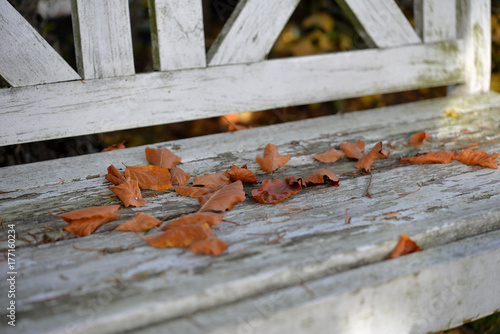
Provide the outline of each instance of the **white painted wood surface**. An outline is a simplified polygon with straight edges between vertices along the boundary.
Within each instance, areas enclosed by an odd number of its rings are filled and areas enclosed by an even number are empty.
[[[276,0],[272,1],[264,0],[240,0],[222,30],[210,48],[207,55],[208,63],[211,66],[255,62],[263,60],[269,52],[277,39],[300,0]]]
[[[179,249],[153,249],[132,234],[108,232],[126,218],[107,224],[95,235],[26,248],[26,241],[18,240],[17,259],[19,288],[16,333],[45,332],[55,333],[74,332],[110,333],[130,330],[160,332],[237,332],[250,323],[256,333],[277,331],[304,332],[309,325],[310,332],[325,324],[347,332],[361,329],[356,325],[390,326],[389,330],[405,332],[411,324],[440,330],[444,324],[454,325],[469,318],[484,316],[500,307],[497,287],[491,287],[498,272],[500,216],[499,199],[500,174],[498,170],[478,169],[458,163],[443,165],[398,165],[399,156],[425,150],[459,149],[471,141],[488,141],[483,148],[490,153],[499,151],[500,94],[445,98],[368,111],[320,118],[268,127],[163,143],[154,147],[167,147],[184,159],[181,168],[194,175],[223,171],[233,163],[258,171],[256,156],[267,142],[276,143],[281,154],[292,154],[284,175],[303,175],[325,165],[340,176],[340,187],[320,186],[306,189],[284,202],[284,206],[310,209],[291,216],[294,210],[259,204],[249,198],[227,213],[227,219],[242,225],[222,223],[216,234],[230,244],[228,253],[217,258],[184,253]],[[0,169],[1,190],[11,189],[0,194],[0,210],[6,224],[14,222],[19,236],[29,239],[27,232],[58,236],[65,223],[46,212],[59,213],[57,206],[72,209],[101,204],[109,200],[98,195],[107,193],[106,168],[110,163],[147,164],[142,147]],[[366,175],[351,175],[355,162],[343,160],[327,165],[315,161],[310,157],[342,142],[363,139],[369,147],[381,140],[396,147],[387,160],[377,161],[371,194],[374,198],[362,197],[370,178]],[[158,217],[169,217],[196,210],[198,201],[167,192],[148,198],[150,202],[139,209],[123,209],[123,215],[143,211]],[[417,241],[425,251],[395,260],[383,261],[404,232]],[[410,148],[406,144],[414,132],[427,130],[434,137],[421,148]],[[111,254],[81,251],[77,248],[131,247]],[[458,299],[448,298],[435,313],[433,301],[447,297],[441,293],[458,289]],[[461,118],[447,117],[443,111],[454,107]],[[279,243],[265,244],[284,231],[284,237]],[[353,218],[349,225],[343,223],[346,209]],[[400,212],[399,216],[384,216],[390,212]],[[6,289],[6,282],[0,280],[0,289]],[[0,330],[7,332],[6,324],[2,322]],[[407,332],[420,333],[417,326]],[[260,181],[270,175],[259,175]]]
[[[38,33],[12,6],[7,0],[0,0],[0,76],[13,87],[25,86],[80,79],[80,77],[68,64]]]
[[[85,79],[125,76],[135,74],[128,0],[72,0],[72,15],[77,65],[80,75]]]
[[[487,0],[468,1],[464,0],[459,0],[462,11],[462,23],[463,25],[461,29],[465,43],[465,62],[466,82],[464,86],[465,93],[470,94],[476,94],[488,91],[490,87],[491,71],[491,2]]]
[[[202,4],[201,0],[186,0],[182,1],[174,0],[148,0],[149,6],[154,68],[157,70],[163,71],[205,67],[206,63],[205,43]]]
[[[456,38],[457,26],[456,0],[414,0],[414,12],[415,28],[417,32],[422,39],[424,43],[429,43],[441,41],[452,40]]]
[[[102,132],[224,115],[229,113],[260,110],[319,102],[365,95],[407,90],[463,82],[463,44],[459,41],[424,45],[418,45],[389,49],[363,50],[323,55],[281,59],[250,64],[222,66],[188,70],[142,74],[125,78],[114,78],[73,82],[12,90],[0,90],[0,105],[6,106],[0,110],[0,145]]]
[[[346,15],[347,15],[367,44],[372,47],[384,48],[421,43],[421,40],[394,0],[380,0],[376,1],[364,0],[336,0]]]

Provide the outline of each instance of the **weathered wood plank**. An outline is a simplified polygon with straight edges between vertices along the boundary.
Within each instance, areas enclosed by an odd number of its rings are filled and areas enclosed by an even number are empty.
[[[205,41],[204,35],[202,5],[201,0],[192,0],[179,2],[175,0],[148,0],[149,5],[151,28],[154,68],[159,71],[176,70],[190,68],[206,67]]]
[[[463,82],[463,44],[459,41],[424,45],[419,45],[390,49],[368,50],[274,60],[245,65],[234,65],[159,73],[141,74],[126,78],[114,78],[14,89],[0,91],[1,118],[0,145],[102,132],[218,116],[236,112],[251,111],[304,104],[365,95],[407,90]]]
[[[249,63],[263,60],[269,52],[277,39],[300,0],[281,0],[277,1],[257,0],[242,0],[237,5],[220,33],[209,50],[207,56],[209,66],[243,63]]]
[[[285,206],[310,209],[292,216],[285,216],[295,210],[263,205],[249,199],[226,214],[229,220],[239,222],[241,226],[224,223],[216,233],[230,244],[228,254],[215,258],[185,254],[179,249],[152,249],[132,234],[106,232],[128,217],[107,225],[98,233],[89,237],[66,240],[33,248],[27,247],[18,239],[18,285],[18,332],[60,332],[81,330],[85,332],[118,332],[206,310],[226,310],[224,304],[233,303],[235,310],[258,295],[269,296],[277,289],[295,288],[299,281],[314,290],[316,297],[301,305],[289,303],[291,307],[306,311],[324,296],[357,301],[355,284],[366,287],[361,296],[373,289],[373,294],[384,293],[391,285],[398,289],[412,282],[428,283],[447,272],[450,259],[457,260],[456,265],[476,263],[467,259],[477,253],[461,251],[452,255],[444,249],[436,259],[427,261],[426,252],[412,256],[416,262],[391,264],[381,263],[384,269],[371,270],[366,264],[382,261],[394,246],[400,234],[405,233],[415,238],[423,248],[430,251],[451,242],[500,228],[500,214],[498,207],[499,171],[479,169],[457,163],[445,165],[398,166],[399,156],[425,150],[457,149],[470,142],[485,142],[484,147],[489,153],[500,150],[499,138],[500,97],[498,94],[440,99],[364,112],[333,116],[301,122],[160,144],[156,147],[168,147],[184,159],[182,168],[195,175],[224,170],[232,163],[245,164],[255,172],[258,168],[254,157],[262,152],[263,142],[277,143],[282,154],[293,154],[285,174],[303,175],[325,165],[314,161],[310,157],[342,142],[363,139],[369,148],[378,140],[391,141],[395,149],[387,160],[378,161],[371,192],[374,198],[362,197],[370,176],[349,174],[354,168],[354,162],[343,160],[327,166],[341,177],[340,187],[321,186],[307,189],[287,200]],[[26,232],[56,235],[66,223],[49,215],[47,211],[58,213],[57,206],[71,209],[100,204],[109,200],[96,194],[106,194],[109,183],[103,180],[105,169],[111,163],[146,164],[143,148],[136,148],[35,164],[16,171],[21,172],[47,173],[56,178],[57,170],[83,178],[63,183],[28,188],[27,180],[18,187],[25,189],[0,194],[0,209],[5,223],[15,222],[18,236],[29,238]],[[198,201],[180,197],[173,193],[161,193],[140,209],[124,209],[122,214],[144,211],[158,217],[167,217],[196,210]],[[405,145],[414,132],[428,130],[434,139],[420,148],[412,148]],[[80,248],[124,247],[129,249],[118,253],[82,252],[72,246]],[[445,116],[443,111],[454,107],[462,117],[456,119]],[[236,326],[248,318],[232,318],[233,312],[227,325]],[[279,243],[265,245],[269,241],[285,231],[285,236]],[[473,246],[472,251],[493,250],[493,243],[486,243],[484,248]],[[16,172],[8,167],[1,176],[2,182]],[[346,208],[353,218],[350,225],[343,224]],[[484,288],[474,287],[474,291],[484,296]],[[332,289],[330,295],[322,292],[321,286]],[[400,212],[399,216],[384,216],[389,212]],[[291,311],[284,303],[280,312]],[[269,317],[271,325],[279,315]],[[374,273],[377,281],[368,283]],[[6,282],[0,282],[0,289],[5,289]],[[399,196],[417,189],[414,194]],[[270,175],[259,175],[260,181]],[[410,277],[419,272],[415,281]]]
[[[67,63],[37,32],[12,6],[7,0],[0,0],[0,76],[13,87],[17,87],[81,79],[80,77]]]
[[[72,13],[75,47],[78,70],[81,76],[85,79],[112,77],[131,75],[135,73],[133,55],[129,9],[127,0],[112,0],[108,1],[90,0],[72,0]]]
[[[348,17],[368,45],[372,47],[386,48],[404,45],[421,43],[421,40],[396,3],[392,0],[373,1],[361,0],[337,0],[343,11]]]
[[[468,94],[475,94],[488,91],[490,87],[491,71],[491,2],[488,0],[468,1],[464,0],[458,0],[461,11],[462,26],[461,29],[465,43],[465,63],[466,81],[461,92]]]
[[[259,297],[250,298],[228,306],[218,307],[190,315],[189,319],[181,318],[142,329],[142,333],[176,332],[189,333],[312,333],[323,332],[326,327],[331,333],[428,333],[448,329],[490,314],[499,306],[500,289],[497,283],[500,272],[500,230],[448,244],[431,248],[404,258],[381,262],[306,283],[307,290],[300,285],[273,291]]]
[[[456,0],[414,0],[414,12],[415,28],[417,32],[422,39],[424,43],[428,43],[441,41],[452,40],[456,38],[457,26]]]

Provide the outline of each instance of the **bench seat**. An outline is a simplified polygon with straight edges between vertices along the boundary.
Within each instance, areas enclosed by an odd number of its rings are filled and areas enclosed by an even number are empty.
[[[500,171],[455,162],[448,164],[405,165],[399,163],[400,158],[417,152],[460,149],[476,144],[488,153],[500,152],[500,94],[491,92],[474,96],[448,97],[366,111],[336,115],[265,127],[156,144],[154,148],[168,148],[183,159],[180,168],[193,175],[222,172],[235,164],[257,172],[259,182],[294,174],[302,177],[319,168],[329,168],[340,177],[340,187],[321,185],[307,188],[278,205],[263,205],[249,197],[251,186],[246,186],[247,199],[226,213],[226,219],[240,225],[222,222],[215,234],[229,244],[228,250],[219,257],[196,255],[179,248],[159,249],[151,247],[131,232],[110,232],[128,217],[122,217],[101,227],[91,236],[78,238],[60,230],[67,225],[62,219],[49,215],[63,213],[60,207],[70,210],[105,204],[109,199],[98,194],[111,194],[105,176],[108,165],[146,165],[144,146],[0,169],[0,214],[4,224],[16,223],[17,321],[15,329],[1,322],[1,332],[114,333],[130,330],[145,333],[295,333],[328,331],[334,333],[419,333],[449,328],[498,311],[500,305]],[[388,159],[376,161],[373,166],[372,198],[364,197],[371,175],[353,173],[355,162],[343,159],[331,164],[318,163],[310,156],[358,139],[366,143],[367,150],[380,141],[394,147]],[[145,212],[163,220],[198,210],[198,201],[168,190],[147,198],[148,203],[141,207],[119,210],[124,215]],[[255,160],[267,143],[276,144],[281,154],[291,154],[290,162],[272,174],[262,172]],[[402,234],[408,234],[424,251],[385,261]],[[406,146],[413,133],[427,130],[433,136],[419,148]],[[35,246],[44,236],[58,241]],[[451,108],[458,112],[458,119],[444,113]],[[1,280],[0,291],[8,291],[7,281]],[[1,272],[7,272],[7,261],[1,261]],[[0,248],[7,248],[6,239],[2,239]],[[346,225],[346,209],[352,221]]]

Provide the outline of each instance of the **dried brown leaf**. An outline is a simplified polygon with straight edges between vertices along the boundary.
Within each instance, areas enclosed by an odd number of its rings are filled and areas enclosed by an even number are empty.
[[[134,180],[138,181],[140,189],[149,189],[159,191],[163,191],[172,188],[170,172],[166,168],[158,166],[149,165],[147,166],[130,166],[125,169],[125,176]]]
[[[109,188],[123,203],[125,207],[133,206],[138,207],[148,202],[142,198],[142,195],[137,181],[127,178],[126,181],[117,186],[110,186]]]
[[[115,144],[109,146],[101,151],[102,152],[112,151],[117,150],[124,149],[126,148],[123,142]]]
[[[180,226],[176,228],[168,230],[160,234],[143,238],[147,242],[152,246],[157,248],[176,247],[186,247],[191,245],[197,242],[205,239],[214,235],[210,228],[205,225],[201,224],[193,224],[191,225],[186,225]]]
[[[120,217],[120,214],[116,212],[122,207],[119,205],[111,205],[107,206],[98,206],[75,210],[57,216],[69,223],[64,229],[80,236],[87,236],[91,234],[99,227],[108,222]]]
[[[161,229],[165,231],[184,225],[199,224],[207,224],[210,228],[216,225],[220,224],[225,215],[221,213],[205,212],[196,212],[198,213],[193,213],[181,216],[180,218],[171,221]]]
[[[329,150],[321,154],[311,156],[315,159],[321,162],[326,163],[331,163],[335,162],[340,159],[345,155],[343,151],[340,151],[333,148],[330,148]]]
[[[363,141],[359,140],[358,139],[357,143],[351,143],[349,142],[340,144],[340,149],[344,152],[346,157],[351,159],[355,159],[358,160],[362,158],[364,153],[365,148],[365,144]]]
[[[243,185],[241,181],[237,181],[225,186],[214,192],[203,196],[198,198],[200,205],[199,211],[222,211],[231,210],[235,204],[245,201],[245,194],[243,189]]]
[[[214,174],[205,174],[202,176],[195,176],[193,179],[193,185],[196,186],[215,187],[220,187],[227,184],[231,183],[230,179],[222,172],[220,173]]]
[[[224,252],[227,249],[228,245],[226,242],[220,239],[215,236],[210,236],[210,237],[192,244],[188,249],[188,251],[198,254],[200,253],[217,256]]]
[[[390,254],[388,258],[390,259],[398,257],[423,250],[417,245],[417,244],[406,235],[402,234],[399,241],[392,253]]]
[[[308,184],[322,184],[328,181],[330,182],[332,186],[338,187],[339,185],[339,180],[336,174],[333,172],[327,169],[318,169],[311,173],[311,174],[304,178],[304,181]]]
[[[276,170],[288,162],[290,158],[290,155],[285,155],[283,156],[279,154],[276,146],[272,144],[268,144],[265,148],[263,158],[261,156],[257,156],[256,159],[258,163],[262,169],[268,172],[272,172]]]
[[[191,176],[191,175],[185,172],[181,169],[177,167],[174,166],[169,170],[171,175],[171,181],[172,185],[176,186],[177,185],[181,185],[181,186],[185,185]]]
[[[172,153],[169,149],[165,148],[159,149],[155,149],[146,147],[145,152],[147,161],[152,165],[156,166],[160,166],[169,169],[175,166],[181,162],[181,158]]]
[[[158,219],[157,219],[150,215],[145,213],[139,212],[139,213],[132,218],[132,219],[125,222],[118,226],[114,231],[128,231],[143,232],[160,225],[164,222]]]
[[[379,142],[366,154],[361,158],[355,166],[355,168],[363,169],[367,171],[370,170],[371,166],[375,160],[387,158],[387,156],[388,152],[383,150],[382,149],[382,142]]]
[[[400,160],[400,163],[420,164],[435,163],[447,164],[452,162],[453,153],[448,151],[439,151],[435,152],[418,153],[412,157],[407,157]]]
[[[422,142],[424,142],[432,136],[426,131],[427,132],[419,132],[412,136],[412,137],[409,142],[409,146],[415,146],[413,147],[420,146],[424,143]]]
[[[174,189],[179,195],[194,198],[198,198],[203,196],[214,192],[221,188],[222,187],[202,187],[182,186],[174,186]]]
[[[296,185],[289,185],[286,181],[277,179],[272,181],[270,180],[264,180],[261,189],[253,189],[252,194],[253,198],[262,203],[267,204],[276,204],[282,202],[292,195],[298,193],[302,188],[300,184],[296,183]]]
[[[498,169],[497,159],[500,155],[499,153],[494,153],[490,155],[484,151],[475,151],[467,149],[462,149],[459,153],[454,150],[452,159],[456,160],[468,165],[475,165],[487,168]]]
[[[110,165],[107,169],[108,173],[105,177],[106,179],[116,185],[118,185],[125,181],[125,177],[114,165]]]
[[[226,170],[223,174],[233,182],[239,180],[245,183],[256,183],[257,181],[256,177],[254,173],[248,169],[246,165],[239,167],[233,164],[230,170]]]

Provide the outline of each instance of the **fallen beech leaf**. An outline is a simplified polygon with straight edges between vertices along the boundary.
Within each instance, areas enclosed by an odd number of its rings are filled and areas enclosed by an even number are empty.
[[[117,186],[110,186],[109,188],[123,203],[125,207],[133,206],[138,207],[148,202],[143,199],[140,190],[137,180],[128,179],[127,177],[126,181]]]
[[[163,191],[169,189],[173,187],[171,183],[171,176],[169,172],[166,168],[158,166],[149,165],[147,166],[133,166],[125,168],[125,176],[134,180],[138,181],[140,189],[149,189],[159,191]]]
[[[311,174],[304,178],[304,181],[308,184],[322,184],[326,182],[326,181],[330,181],[331,185],[337,187],[339,186],[339,180],[335,173],[327,169],[318,169],[311,173]]]
[[[263,158],[259,155],[255,158],[262,169],[268,172],[272,172],[276,170],[288,162],[290,158],[290,155],[285,155],[283,156],[279,154],[276,146],[272,144],[268,144],[265,148]]]
[[[116,185],[118,185],[125,181],[125,177],[114,165],[110,165],[107,169],[108,173],[105,177],[107,180],[115,184]]]
[[[400,160],[400,163],[420,164],[433,163],[439,163],[446,164],[452,162],[453,153],[448,151],[438,151],[435,152],[418,153],[412,157],[407,157]]]
[[[212,193],[221,188],[222,187],[202,187],[182,186],[174,186],[174,189],[179,195],[194,198],[198,198],[208,194]]]
[[[412,136],[412,137],[409,142],[409,146],[414,146],[414,147],[422,145],[423,143],[424,142],[432,136],[427,132],[419,132]]]
[[[256,177],[252,171],[248,170],[247,166],[245,165],[241,167],[239,167],[233,164],[230,170],[226,170],[223,174],[233,182],[239,180],[245,183],[257,183],[257,181]]]
[[[363,169],[367,171],[371,168],[371,166],[375,160],[383,158],[387,158],[387,156],[388,152],[382,150],[382,142],[378,142],[371,150],[371,151],[364,155],[358,162],[355,166],[355,168]]]
[[[332,163],[342,158],[346,154],[342,151],[339,151],[333,148],[330,148],[329,150],[321,154],[312,156],[315,159],[321,162],[326,163]]]
[[[276,204],[282,202],[292,195],[298,193],[302,188],[300,184],[293,185],[289,185],[286,181],[277,179],[272,181],[270,180],[264,180],[261,189],[256,189],[252,190],[252,194],[253,198],[262,203],[267,204]]]
[[[116,150],[125,149],[124,141],[120,143],[114,144],[110,146],[109,146],[101,151],[102,152],[104,152]]]
[[[118,226],[114,231],[128,231],[143,232],[160,225],[164,222],[158,219],[157,219],[150,215],[145,213],[139,212],[139,213],[132,218],[132,219],[125,222]]]
[[[200,207],[199,211],[222,211],[231,210],[235,204],[245,201],[245,193],[243,189],[243,185],[241,181],[237,181],[221,188],[213,193],[208,194],[198,198],[201,207]]]
[[[153,149],[146,146],[145,152],[147,161],[152,165],[159,166],[169,169],[175,166],[181,162],[181,158],[172,153],[169,149],[165,148],[161,149]]]
[[[467,149],[462,149],[459,153],[454,150],[452,159],[456,160],[468,165],[475,165],[487,168],[498,169],[497,159],[500,155],[499,153],[494,153],[490,155],[484,151],[475,151]]]
[[[226,242],[214,236],[211,236],[203,240],[193,243],[188,249],[188,251],[198,254],[201,253],[205,253],[203,254],[218,256],[227,249],[228,245]]]
[[[177,167],[174,166],[169,170],[171,175],[171,181],[172,185],[185,185],[191,176],[191,175],[185,172],[181,169]]]
[[[399,241],[392,253],[390,254],[388,258],[390,259],[398,257],[409,254],[415,252],[421,251],[421,248],[412,240],[406,235],[402,234]]]
[[[218,187],[231,183],[230,179],[225,175],[224,176],[224,172],[220,172],[222,173],[212,174],[205,174],[202,176],[195,176],[193,179],[193,185],[196,186],[214,187]]]
[[[162,229],[164,231],[179,227],[183,225],[200,224],[207,224],[210,228],[216,225],[220,224],[225,215],[220,213],[206,212],[198,212],[195,213],[184,215],[177,219],[171,221],[165,225]]]
[[[350,142],[340,144],[340,149],[344,152],[346,157],[351,159],[355,159],[357,160],[362,159],[365,148],[365,144],[363,141],[359,140],[358,139],[357,143],[348,143]]]
[[[192,225],[186,225],[180,226],[176,228],[168,230],[160,234],[143,238],[142,239],[150,244],[151,246],[159,248],[174,247],[186,247],[192,244],[205,239],[214,235],[210,228],[204,225],[200,224],[194,224]]]
[[[121,216],[116,211],[120,209],[121,205],[111,205],[107,206],[98,206],[75,210],[57,216],[70,223],[63,229],[81,236],[87,236],[91,234],[100,226]]]
[[[290,175],[284,177],[285,182],[287,182],[287,184],[293,187],[295,187],[298,185],[299,185],[303,188],[307,187],[306,186],[306,182],[301,177],[294,175]]]

